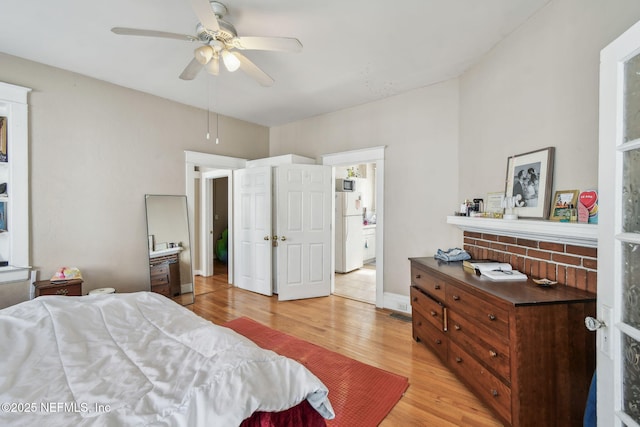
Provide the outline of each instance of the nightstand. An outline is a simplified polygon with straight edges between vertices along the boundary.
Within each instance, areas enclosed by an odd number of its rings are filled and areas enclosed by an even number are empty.
[[[83,280],[79,279],[74,279],[60,282],[53,282],[49,280],[43,280],[34,282],[35,290],[35,297],[46,295],[82,296],[82,286]]]

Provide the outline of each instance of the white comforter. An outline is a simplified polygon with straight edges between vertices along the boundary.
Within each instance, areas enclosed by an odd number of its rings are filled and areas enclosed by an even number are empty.
[[[79,297],[44,296],[0,311],[0,425],[33,426],[236,426],[255,411],[282,411],[306,399],[326,418],[333,418],[333,411],[327,397],[328,391],[318,378],[298,362],[259,348],[249,340],[229,329],[216,326],[159,294],[141,292],[128,294],[94,295]]]

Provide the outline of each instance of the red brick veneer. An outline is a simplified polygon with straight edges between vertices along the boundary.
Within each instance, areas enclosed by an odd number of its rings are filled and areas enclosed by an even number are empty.
[[[595,248],[510,237],[492,234],[464,231],[464,248],[475,259],[487,259],[511,264],[513,268],[518,270],[534,278],[546,278],[556,281],[560,284],[585,290],[595,293],[597,286],[597,249]]]

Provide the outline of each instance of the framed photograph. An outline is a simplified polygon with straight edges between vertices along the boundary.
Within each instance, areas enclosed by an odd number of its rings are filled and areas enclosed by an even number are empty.
[[[495,192],[487,193],[485,206],[485,211],[489,217],[501,217],[504,212],[503,202],[504,194],[501,190],[500,192]]]
[[[577,209],[577,204],[578,200],[579,192],[578,190],[559,190],[554,193],[552,210],[550,216],[550,220],[560,220],[566,218],[566,214],[571,205]]]
[[[8,125],[6,117],[0,117],[0,162],[7,162],[8,159],[7,154],[7,127]]]
[[[515,212],[520,217],[538,219],[548,219],[550,210],[550,200],[552,184],[555,147],[549,147],[542,149],[509,157],[507,164],[506,184],[505,193],[507,197],[516,197],[516,205]]]

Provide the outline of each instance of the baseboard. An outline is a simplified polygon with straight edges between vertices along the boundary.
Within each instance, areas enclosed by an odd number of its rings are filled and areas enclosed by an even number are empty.
[[[385,292],[384,291],[383,298],[383,308],[384,308],[404,313],[411,314],[411,310],[410,297],[408,296]]]

